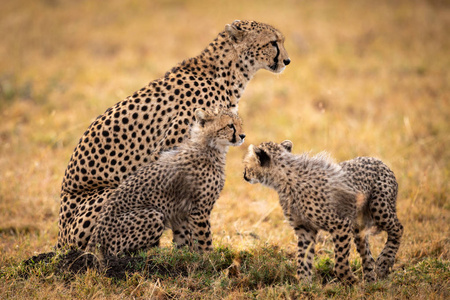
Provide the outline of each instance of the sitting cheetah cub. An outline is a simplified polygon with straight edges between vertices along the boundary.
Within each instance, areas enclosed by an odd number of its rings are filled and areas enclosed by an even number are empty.
[[[350,269],[348,259],[352,234],[362,261],[365,281],[370,281],[387,276],[394,263],[395,256],[399,247],[403,229],[396,215],[396,201],[398,186],[393,172],[380,160],[368,157],[360,157],[337,164],[331,161],[328,155],[324,153],[311,157],[306,154],[296,155],[291,153],[293,144],[289,141],[285,141],[280,144],[269,142],[260,144],[257,148],[251,144],[244,160],[245,169],[243,178],[250,183],[260,183],[276,190],[285,216],[293,227],[298,239],[297,276],[310,283],[315,241],[318,230],[324,230],[331,233],[335,246],[335,271],[338,278],[344,283],[353,284],[357,281]],[[376,263],[370,254],[367,231],[373,226],[388,233],[387,241]]]
[[[100,214],[98,224],[95,228],[91,240],[88,245],[88,251],[98,254],[100,261],[104,261],[105,256],[116,255],[120,253],[144,249],[157,245],[165,228],[171,228],[173,232],[173,241],[180,247],[187,245],[193,250],[212,250],[212,240],[210,226],[210,213],[224,185],[225,177],[225,162],[228,146],[240,146],[246,137],[243,133],[241,119],[235,114],[225,110],[212,112],[198,109],[195,112],[196,121],[190,132],[191,138],[174,150],[163,152],[159,160],[142,167],[134,174],[126,179],[107,200]]]

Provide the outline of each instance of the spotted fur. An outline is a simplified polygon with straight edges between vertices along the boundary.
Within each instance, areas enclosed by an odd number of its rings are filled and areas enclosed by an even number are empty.
[[[65,173],[62,185],[59,224],[58,247],[69,246],[85,247],[95,227],[97,218],[105,201],[121,183],[142,166],[158,159],[161,152],[172,149],[183,143],[195,118],[194,111],[198,108],[217,108],[222,107],[232,112],[237,113],[239,100],[248,82],[259,69],[265,69],[279,74],[291,62],[283,45],[284,37],[279,31],[269,25],[253,21],[236,21],[226,27],[217,37],[199,56],[185,60],[166,73],[164,77],[155,80],[132,95],[108,109],[93,122],[82,136],[71,157]]]
[[[348,260],[352,235],[362,260],[365,280],[370,281],[386,277],[393,265],[403,231],[403,227],[398,220],[396,214],[396,201],[398,186],[393,172],[380,160],[368,157],[360,157],[337,164],[332,161],[327,154],[322,153],[312,157],[306,154],[297,155],[291,154],[292,142],[285,141],[280,144],[271,142],[263,143],[257,147],[251,145],[244,160],[245,167],[244,179],[252,183],[261,183],[278,191],[280,201],[284,214],[294,229],[298,239],[297,272],[300,279],[310,282],[314,251],[315,241],[318,230],[324,230],[331,233],[335,246],[335,271],[338,278],[345,283],[352,284],[357,281],[350,269]],[[383,250],[375,263],[369,250],[368,233],[372,227],[388,232],[388,238]]]
[[[195,113],[197,121],[192,130],[192,136],[175,150],[164,152],[159,159],[140,168],[137,172],[126,179],[107,200],[103,207],[88,247],[88,251],[96,251],[96,245],[101,258],[125,252],[143,250],[159,244],[159,240],[165,228],[171,228],[173,232],[173,241],[178,247],[187,246],[192,250],[203,251],[211,250],[212,240],[210,225],[210,213],[225,183],[225,162],[228,146],[240,146],[246,137],[242,130],[241,118],[227,110],[214,113],[198,109]]]

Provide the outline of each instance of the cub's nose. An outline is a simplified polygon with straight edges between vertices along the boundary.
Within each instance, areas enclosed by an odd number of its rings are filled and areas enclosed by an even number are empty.
[[[284,60],[283,61],[283,62],[285,65],[286,66],[290,64],[291,60],[289,58]]]
[[[239,134],[239,136],[243,141],[246,136],[245,134],[244,134]]]
[[[251,180],[247,177],[246,170],[244,170],[244,172],[243,177],[245,181],[249,182]]]

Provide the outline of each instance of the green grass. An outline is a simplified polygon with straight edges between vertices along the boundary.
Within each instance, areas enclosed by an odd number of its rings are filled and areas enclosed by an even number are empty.
[[[292,253],[287,253],[278,247],[263,245],[238,252],[230,246],[221,245],[208,254],[192,253],[185,249],[163,248],[140,253],[133,259],[125,257],[120,258],[129,261],[125,276],[118,278],[119,269],[117,265],[106,272],[93,268],[75,271],[68,268],[74,261],[64,267],[61,263],[66,253],[60,253],[47,261],[23,263],[5,269],[1,274],[0,279],[10,283],[10,291],[20,287],[29,282],[38,282],[44,287],[65,283],[68,290],[77,298],[134,296],[145,298],[158,295],[164,298],[221,298],[231,295],[238,295],[243,298],[263,297],[302,298],[312,297],[321,299],[331,297],[342,299],[351,299],[365,295],[371,298],[398,298],[412,299],[424,289],[430,292],[428,299],[449,297],[450,263],[437,259],[428,258],[407,267],[394,270],[388,279],[372,284],[347,287],[338,283],[332,274],[333,263],[328,256],[315,260],[317,272],[312,284],[298,284],[295,278],[296,269],[292,259]],[[352,264],[354,270],[358,265]]]
[[[0,169],[0,299],[57,298],[199,298],[260,299],[295,298],[440,299],[449,298],[450,226],[450,186],[450,63],[449,48],[450,8],[445,1],[267,1],[189,1],[109,1],[107,5],[99,1],[35,1],[20,0],[0,2]],[[61,181],[70,156],[78,140],[89,124],[109,107],[163,74],[178,62],[200,53],[225,25],[236,19],[251,19],[271,23],[286,35],[285,45],[292,62],[280,76],[261,70],[249,84],[238,106],[247,136],[245,145],[230,150],[227,160],[227,179],[224,190],[212,213],[214,251],[208,256],[172,249],[170,232],[164,234],[161,249],[141,253],[144,258],[152,257],[159,274],[149,275],[148,266],[142,262],[137,272],[115,280],[93,269],[76,275],[56,270],[57,258],[46,265],[25,266],[20,263],[36,254],[51,251],[58,233],[57,224]],[[368,286],[344,287],[335,281],[331,271],[333,246],[327,233],[320,233],[316,249],[316,276],[311,287],[295,282],[294,254],[296,245],[293,231],[285,221],[275,192],[262,186],[249,185],[242,180],[242,158],[248,145],[270,140],[292,139],[295,152],[327,150],[339,161],[365,155],[379,157],[392,168],[399,182],[398,217],[406,229],[393,271],[388,279]],[[382,234],[370,239],[374,256],[381,252],[386,236]],[[361,279],[360,259],[353,247],[350,259],[355,274]]]

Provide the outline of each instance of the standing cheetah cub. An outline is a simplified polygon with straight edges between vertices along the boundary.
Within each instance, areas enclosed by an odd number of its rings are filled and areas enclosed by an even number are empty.
[[[243,133],[241,119],[227,110],[209,112],[198,108],[195,112],[196,121],[191,131],[191,138],[174,150],[162,153],[160,159],[143,167],[124,181],[108,199],[103,208],[88,247],[88,251],[96,252],[102,262],[105,256],[116,255],[123,252],[134,251],[157,245],[165,228],[171,228],[173,232],[173,241],[180,247],[187,245],[194,250],[212,250],[212,240],[210,226],[210,213],[224,185],[225,177],[225,162],[228,146],[240,146],[246,137]]]
[[[350,248],[351,235],[353,235],[361,258],[366,281],[374,281],[377,275],[380,278],[386,277],[394,263],[395,256],[399,247],[403,229],[396,215],[396,201],[398,186],[393,172],[380,160],[368,157],[362,157],[336,164],[324,153],[311,157],[306,154],[296,155],[291,153],[293,144],[289,141],[285,141],[280,144],[269,142],[260,144],[257,148],[251,144],[244,160],[245,169],[243,178],[250,183],[260,183],[276,190],[285,216],[293,227],[298,238],[297,274],[300,279],[311,281],[311,272],[314,253],[315,238],[319,229],[331,232],[335,246],[335,271],[338,278],[345,283],[352,284],[357,281],[350,269],[348,260]],[[388,232],[388,237],[385,246],[375,263],[369,249],[367,231],[373,226]]]

